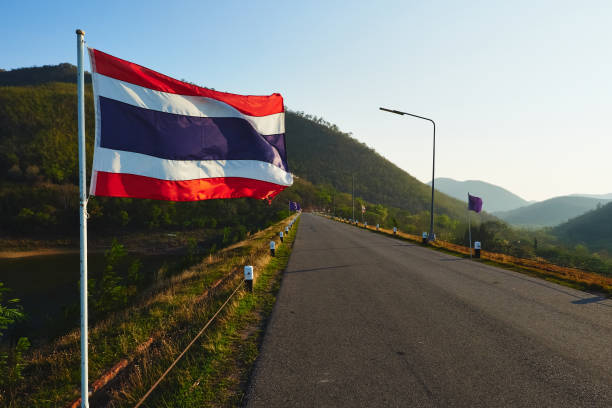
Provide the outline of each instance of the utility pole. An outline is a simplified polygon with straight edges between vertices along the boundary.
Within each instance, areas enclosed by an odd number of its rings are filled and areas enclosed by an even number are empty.
[[[336,190],[332,191],[332,213],[335,218],[335,191]]]
[[[352,218],[353,222],[355,220],[354,211],[354,173],[352,176]]]

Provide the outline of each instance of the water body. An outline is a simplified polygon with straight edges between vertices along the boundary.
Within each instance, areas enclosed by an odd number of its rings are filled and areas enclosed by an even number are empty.
[[[17,325],[6,337],[27,336],[35,343],[41,343],[55,338],[79,326],[79,293],[80,265],[78,253],[70,253],[7,259],[0,259],[0,282],[12,290],[4,295],[4,300],[19,298],[28,320]],[[142,270],[145,275],[152,277],[164,263],[168,265],[179,261],[181,257],[177,255],[154,255],[150,256],[132,255],[141,259],[143,265]],[[88,253],[88,272],[91,279],[101,274],[105,266],[104,253]]]

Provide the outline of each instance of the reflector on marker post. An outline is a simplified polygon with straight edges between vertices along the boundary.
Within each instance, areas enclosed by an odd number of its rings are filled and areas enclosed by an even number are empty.
[[[245,283],[247,287],[247,288],[251,293],[253,290],[253,281],[254,279],[253,266],[248,265],[244,267],[244,275]]]
[[[475,241],[474,244],[475,254],[475,258],[480,258],[481,252],[481,242],[479,241]]]
[[[273,241],[270,241],[270,253],[273,258],[275,255],[275,241],[271,240]]]

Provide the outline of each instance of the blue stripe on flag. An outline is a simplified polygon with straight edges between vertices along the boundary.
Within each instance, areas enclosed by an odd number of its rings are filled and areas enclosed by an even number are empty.
[[[99,97],[99,112],[101,119],[100,146],[111,149],[133,152],[170,160],[257,160],[270,163],[287,170],[284,134],[272,135],[260,135],[246,119],[229,117],[220,118],[187,116],[167,113],[137,107],[105,97]]]

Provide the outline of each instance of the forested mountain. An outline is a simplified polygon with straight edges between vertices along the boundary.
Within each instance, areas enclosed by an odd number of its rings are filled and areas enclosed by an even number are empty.
[[[370,202],[408,210],[416,213],[429,210],[431,201],[431,189],[380,155],[371,148],[338,130],[336,126],[321,119],[300,113],[288,112],[286,117],[287,145],[289,161],[292,172],[316,184],[329,185],[338,190],[350,193],[353,174],[355,179],[355,194]],[[436,192],[434,212],[448,215],[455,218],[465,217],[465,204],[444,194]]]
[[[37,85],[52,82],[57,82],[76,83],[76,67],[68,62],[56,65],[47,65],[40,67],[31,67],[14,69],[9,71],[0,69],[0,86],[20,86]],[[85,73],[85,83],[91,83],[91,77],[89,73]]]
[[[17,84],[17,86],[0,86],[0,235],[5,238],[35,237],[42,240],[63,236],[70,237],[78,236],[78,200],[77,121],[76,72],[75,67],[69,64],[59,65],[0,72],[0,84]],[[193,203],[178,203],[146,200],[91,198],[88,207],[90,229],[96,233],[91,236],[119,235],[133,231],[156,231],[204,228],[210,231],[210,244],[225,245],[243,238],[248,233],[288,215],[287,201],[288,197],[301,202],[303,206],[313,205],[316,195],[312,186],[299,179],[290,191],[284,192],[270,205],[264,201],[248,199],[224,200],[211,200]],[[86,124],[88,169],[90,174],[94,137],[94,122],[91,86],[86,86]]]
[[[503,188],[483,181],[475,180],[460,181],[449,178],[435,178],[435,188],[439,191],[462,201],[467,202],[467,193],[483,198],[483,210],[491,213],[499,211],[506,211],[528,205],[529,202],[515,194]],[[430,181],[427,185],[431,185]]]
[[[297,176],[294,185],[279,195],[271,204],[254,199],[214,200],[195,202],[172,202],[96,197],[89,198],[88,209],[91,238],[125,236],[132,234],[197,231],[207,238],[197,244],[206,250],[231,243],[288,215],[287,200],[299,201],[303,208],[327,209],[345,218],[353,215],[350,193],[352,175],[355,179],[355,216],[372,224],[379,223],[386,227],[398,226],[403,231],[419,234],[429,228],[430,187],[420,182],[365,145],[326,121],[300,112],[288,111],[286,115],[286,140],[290,170]],[[0,240],[20,242],[21,238],[44,240],[62,235],[73,245],[78,242],[77,145],[75,68],[69,64],[0,72]],[[590,270],[605,271],[612,270],[605,254],[593,255],[557,246],[557,238],[544,231],[517,230],[486,213],[472,219],[472,239],[482,241],[484,249],[525,257],[539,256],[567,266],[593,265]],[[468,243],[466,203],[436,191],[435,232],[439,238],[464,245]],[[86,121],[88,170],[91,166],[94,123],[91,86],[86,86]],[[558,233],[581,237],[584,231],[569,222],[567,227],[559,228]],[[483,196],[486,211],[490,211],[492,202],[486,191],[469,188],[472,193]],[[548,219],[551,209],[536,214],[538,225],[552,225]],[[572,216],[564,212],[559,223]],[[605,227],[601,225],[601,240],[605,239]],[[364,215],[359,212],[363,204],[367,209]]]
[[[531,227],[555,226],[581,215],[588,211],[592,210],[608,202],[607,200],[585,197],[562,196],[554,198],[509,211],[503,212],[498,212],[494,214],[498,217],[513,225]]]
[[[604,250],[612,254],[612,204],[610,202],[598,208],[587,212],[556,227],[551,231],[562,241],[571,245],[582,244],[594,251],[599,251]]]
[[[9,85],[0,89],[0,182],[15,184],[32,189],[54,190],[60,184],[74,185],[77,181],[76,104],[75,67],[69,64],[0,72],[0,84]],[[350,192],[352,175],[354,175],[356,195],[369,202],[380,203],[417,213],[429,210],[430,196],[429,188],[369,148],[322,119],[289,111],[286,115],[286,132],[289,167],[296,175],[317,185],[325,185],[340,192]],[[464,204],[437,192],[436,199],[436,212],[453,217],[464,217]],[[86,130],[88,146],[88,170],[91,166],[94,125],[91,86],[86,86]],[[39,200],[31,204],[34,208],[28,208],[35,214],[56,213]],[[7,203],[6,191],[0,208],[9,209],[17,223],[15,202]],[[320,205],[331,205],[329,194],[326,202],[317,200]],[[163,208],[167,203],[157,203]]]

